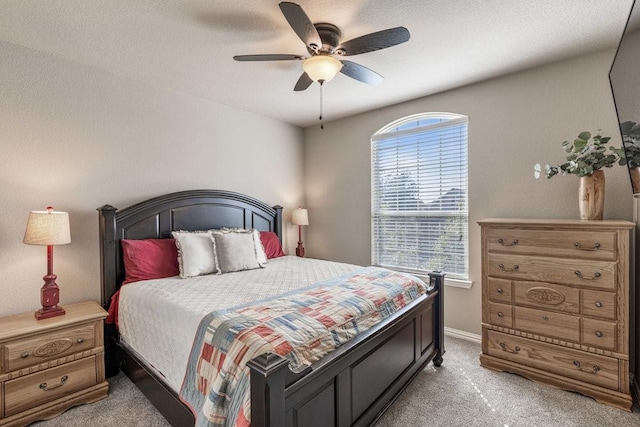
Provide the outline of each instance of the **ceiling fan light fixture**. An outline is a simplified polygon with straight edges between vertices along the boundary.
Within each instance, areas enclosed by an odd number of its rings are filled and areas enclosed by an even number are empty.
[[[333,79],[337,73],[342,69],[342,62],[328,55],[316,55],[305,59],[302,65],[303,69],[314,82],[327,82]]]

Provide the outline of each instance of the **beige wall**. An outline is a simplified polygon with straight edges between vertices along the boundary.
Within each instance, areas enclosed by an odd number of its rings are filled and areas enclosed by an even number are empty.
[[[324,131],[315,126],[305,131],[305,195],[310,224],[306,229],[305,243],[309,256],[360,264],[370,264],[370,138],[378,129],[399,118],[415,113],[439,111],[463,114],[469,116],[469,146],[470,276],[474,283],[471,289],[446,287],[445,326],[476,334],[480,334],[481,308],[480,229],[475,222],[487,217],[578,218],[578,178],[574,176],[534,179],[533,166],[537,162],[553,164],[563,162],[565,153],[561,147],[562,140],[576,137],[580,131],[602,129],[604,134],[612,136],[614,145],[621,145],[614,105],[609,87],[608,74],[614,52],[608,51],[570,60],[431,96],[326,124]],[[630,184],[625,168],[606,169],[606,195],[605,218],[632,219],[632,201]]]
[[[303,199],[302,174],[303,160],[302,131],[294,126],[175,92],[162,89],[0,41],[0,207],[0,261],[2,276],[0,283],[0,316],[36,309],[40,306],[39,292],[46,269],[46,248],[24,245],[22,239],[29,211],[50,205],[70,213],[72,244],[55,247],[55,270],[61,290],[61,303],[68,303],[88,299],[99,300],[99,258],[96,208],[107,203],[121,208],[150,197],[173,191],[202,188],[233,190],[251,195],[271,204],[282,204],[286,209],[298,206]],[[295,249],[296,231],[288,225],[289,251]]]

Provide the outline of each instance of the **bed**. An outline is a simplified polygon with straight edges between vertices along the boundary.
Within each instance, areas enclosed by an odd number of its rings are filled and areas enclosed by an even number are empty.
[[[292,372],[287,359],[273,353],[261,354],[246,363],[250,370],[250,403],[251,423],[254,427],[271,426],[357,426],[374,424],[415,376],[430,362],[439,367],[444,353],[443,314],[443,275],[434,272],[430,277],[428,291],[399,311],[351,340],[301,372]],[[273,232],[282,240],[282,206],[272,207],[254,198],[234,192],[215,190],[192,190],[163,195],[120,210],[108,204],[99,208],[99,228],[102,304],[107,309],[111,298],[120,288],[125,276],[121,239],[156,239],[169,237],[174,230],[203,230],[233,227]],[[191,411],[179,398],[175,376],[163,375],[129,343],[121,340],[115,326],[107,325],[105,332],[106,364],[107,375],[114,375],[120,368],[173,426],[193,426],[195,420]],[[288,262],[298,265],[294,256],[272,262],[273,269]],[[343,268],[336,264],[336,272]]]

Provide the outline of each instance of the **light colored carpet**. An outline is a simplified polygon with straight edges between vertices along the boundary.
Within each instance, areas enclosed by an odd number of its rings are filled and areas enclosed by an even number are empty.
[[[492,371],[479,367],[480,344],[447,336],[443,366],[436,369],[430,364],[412,383],[378,422],[376,427],[416,426],[549,427],[557,426],[568,427],[640,426],[640,408],[634,406],[634,412],[630,413],[609,407],[581,395],[538,384],[516,375]],[[111,384],[109,396],[101,401],[71,409],[55,419],[35,424],[41,427],[78,427],[90,425],[115,426],[165,427],[169,425],[124,375],[120,374],[109,380]]]

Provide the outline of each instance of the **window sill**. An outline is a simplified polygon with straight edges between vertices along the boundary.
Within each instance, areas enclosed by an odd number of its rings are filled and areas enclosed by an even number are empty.
[[[473,285],[473,281],[461,279],[449,278],[445,276],[445,286],[455,287],[465,289],[471,289]],[[393,270],[406,273],[411,274],[418,277],[428,284],[429,278],[428,274],[415,272],[416,271],[404,270],[384,266],[383,268],[387,268]]]

